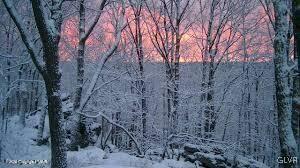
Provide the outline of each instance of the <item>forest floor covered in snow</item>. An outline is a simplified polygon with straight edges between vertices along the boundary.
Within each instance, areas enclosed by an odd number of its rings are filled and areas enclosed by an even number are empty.
[[[2,156],[1,157],[0,168],[39,167],[43,167],[45,168],[50,167],[50,158],[51,154],[50,149],[50,145],[37,146],[35,140],[37,135],[37,131],[36,126],[38,119],[38,115],[30,116],[26,121],[27,124],[25,128],[20,127],[18,116],[11,117],[8,122],[6,129],[6,133],[1,133]],[[73,168],[195,168],[195,165],[191,163],[182,161],[170,160],[166,159],[159,162],[143,158],[140,158],[121,152],[112,153],[106,152],[96,147],[88,147],[75,152],[68,152],[68,167]],[[13,160],[47,160],[48,164],[22,165],[18,164],[4,163],[4,159]]]
[[[216,148],[214,147],[210,149],[206,144],[202,146],[190,144],[186,144],[184,147],[184,153],[182,153],[183,158],[178,161],[174,159],[159,159],[151,160],[147,157],[143,158],[130,155],[124,152],[119,152],[118,150],[108,151],[92,146],[72,152],[67,152],[68,166],[70,168],[202,168],[206,167],[213,168],[221,168],[219,167],[230,168],[234,163],[239,168],[268,168],[268,166],[254,160],[237,155],[235,163],[223,152],[221,148]],[[26,123],[26,127],[23,128],[20,123],[18,116],[14,116],[8,119],[5,127],[0,134],[1,155],[0,168],[9,168],[30,167],[39,168],[37,167],[50,168],[50,156],[51,158],[50,144],[39,146],[35,140],[37,137],[37,127],[40,115],[27,116]],[[12,163],[17,160],[27,161],[34,160],[42,161],[42,164],[37,164],[25,165]],[[49,134],[48,121],[45,125],[44,137]],[[6,162],[10,159],[10,163]],[[183,161],[188,159],[190,161]]]

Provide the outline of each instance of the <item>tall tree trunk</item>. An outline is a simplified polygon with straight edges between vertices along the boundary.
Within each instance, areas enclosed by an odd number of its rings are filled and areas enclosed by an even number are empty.
[[[147,114],[148,112],[146,96],[146,89],[144,71],[144,60],[143,39],[143,35],[141,25],[142,10],[143,4],[143,0],[139,0],[134,3],[130,2],[131,7],[134,13],[134,27],[132,30],[129,24],[130,33],[133,39],[138,60],[138,69],[139,71],[137,83],[137,87],[139,90],[138,94],[141,103],[141,107],[140,107],[142,115],[141,114],[142,119],[142,123],[141,127],[142,131],[142,137],[141,135],[142,141],[142,147],[144,152],[147,147],[146,148],[147,132]]]
[[[24,84],[23,82],[21,85],[21,107],[19,113],[19,118],[20,124],[23,126],[21,127],[25,127],[25,115],[28,110],[28,92],[26,86],[25,82]]]
[[[180,61],[180,39],[181,41],[180,32],[180,0],[176,0],[175,4],[176,10],[175,30],[175,52],[174,73],[174,81],[173,86],[174,84],[173,103],[173,112],[172,116],[173,124],[173,128],[176,134],[178,130],[178,118],[179,100],[179,81],[180,73],[179,75]]]
[[[20,112],[21,106],[21,98],[20,94],[21,95],[20,93],[21,83],[20,81],[22,77],[22,72],[23,66],[22,64],[18,71],[18,79],[19,81],[17,83],[17,87],[18,85],[16,93],[17,99],[17,108],[16,108],[18,113]]]
[[[214,125],[212,122],[212,116],[214,116],[212,109],[213,111],[213,106],[211,106],[213,101],[213,88],[211,88],[213,84],[212,82],[214,65],[214,58],[213,45],[212,39],[213,27],[215,19],[215,10],[217,2],[216,0],[213,0],[210,6],[209,19],[207,31],[205,51],[205,54],[203,62],[203,74],[204,88],[204,92],[205,92],[203,97],[205,101],[206,105],[204,107],[204,125],[203,123],[205,138],[210,138],[212,137],[212,133],[214,130]],[[207,57],[211,59],[208,61]]]
[[[214,102],[214,61],[213,57],[215,56],[210,56],[211,58],[209,64],[208,75],[207,90],[207,94],[206,99],[207,105],[205,108],[205,120],[206,122],[204,126],[205,134],[205,138],[213,138],[215,130],[216,123],[216,119],[217,117],[215,113]]]
[[[37,145],[42,145],[43,143],[43,136],[44,130],[45,120],[47,112],[46,109],[42,108],[41,110],[41,114],[40,116],[38,128],[37,139]]]
[[[62,103],[60,96],[61,90],[60,85],[60,81],[61,75],[59,71],[59,67],[58,48],[51,47],[50,50],[45,49],[45,53],[47,57],[52,59],[46,64],[47,67],[48,75],[45,81],[48,103],[48,112],[50,129],[51,141],[51,168],[67,168],[66,153],[65,132],[63,124],[64,124],[63,120]]]
[[[253,148],[253,156],[257,158],[255,159],[259,161],[259,154],[261,150],[260,151],[261,144],[260,146],[262,138],[260,138],[260,132],[259,128],[260,126],[259,117],[258,100],[260,91],[259,84],[260,76],[257,76],[256,80],[255,78],[255,89],[254,112],[254,135],[255,137],[253,141],[253,147],[251,145],[251,148]]]
[[[295,61],[298,65],[296,75],[294,79],[293,98],[293,107],[292,122],[292,126],[294,134],[298,148],[298,158],[300,158],[300,123],[299,125],[300,119],[300,2],[295,0],[293,2],[293,13],[294,41],[294,57]]]
[[[48,107],[49,123],[51,139],[51,168],[67,168],[67,161],[65,145],[65,134],[62,107],[62,101],[60,97],[61,91],[60,85],[61,81],[61,74],[59,68],[59,57],[58,46],[60,41],[61,25],[63,20],[62,15],[62,1],[58,0],[52,0],[47,9],[51,11],[45,11],[43,2],[39,0],[32,0],[31,3],[35,21],[43,46],[43,56],[44,64],[40,64],[37,58],[39,54],[38,53],[33,45],[31,36],[23,25],[22,21],[12,1],[8,0],[2,0],[8,12],[19,31],[23,42],[26,47],[31,59],[35,66],[42,75],[44,79],[45,83],[48,102]]]
[[[35,84],[34,91],[35,95],[34,102],[34,110],[37,110],[38,109],[40,93],[39,92],[39,84]],[[39,74],[37,71],[35,80],[39,80]]]
[[[35,92],[35,85],[36,85],[38,84],[34,82],[37,71],[34,69],[32,73],[31,79],[32,78],[30,93],[30,102],[29,107],[30,105],[29,111],[33,111],[34,110],[35,96],[36,95]]]
[[[80,107],[82,94],[84,79],[84,65],[85,47],[86,39],[82,39],[85,35],[85,0],[80,0],[79,3],[79,25],[78,29],[79,33],[79,37],[77,61],[77,80],[75,92],[74,103],[74,111],[73,109],[74,114],[72,115],[73,129],[71,132],[71,143],[69,148],[71,151],[78,150],[78,147],[84,147],[88,145],[87,138],[88,137],[84,137],[85,132],[86,132],[84,123],[83,122],[83,118],[80,114],[76,114]]]
[[[138,54],[139,70],[139,77],[140,79],[138,83],[139,83],[139,87],[140,91],[139,93],[141,101],[142,117],[142,144],[145,148],[146,147],[147,133],[147,115],[148,111],[146,97],[146,88],[144,72],[144,54],[142,44],[142,35],[141,28],[140,17],[139,15],[137,19],[138,35],[138,47],[137,45],[138,50]]]
[[[172,97],[173,93],[171,87],[172,89],[172,82],[171,84],[172,76],[172,71],[170,67],[166,66],[166,87],[167,87],[166,91],[167,107],[167,120],[168,118],[167,127],[168,127],[167,132],[167,136],[168,136],[173,133],[172,120],[172,106],[173,108],[172,102],[173,98]]]
[[[84,77],[84,62],[85,48],[85,44],[86,40],[81,39],[80,38],[78,47],[77,66],[77,81],[75,94],[74,109],[77,110],[80,106],[81,97],[82,93]],[[85,0],[80,0],[79,15],[79,20],[80,18],[79,25],[79,37],[80,37],[84,36],[85,32],[85,9],[84,4]]]
[[[52,3],[53,9],[51,9],[51,18],[54,25],[47,25],[53,23],[47,23],[49,22],[48,18],[44,18],[45,16],[44,10],[42,6],[42,2],[38,0],[32,0],[32,5],[36,23],[43,45],[43,55],[45,63],[45,71],[42,71],[45,83],[48,105],[49,126],[50,130],[51,140],[51,168],[67,168],[66,146],[65,137],[64,120],[62,108],[61,91],[61,75],[59,67],[59,54],[58,47],[60,39],[60,35],[62,19],[61,2],[57,0],[53,0]],[[49,26],[57,32],[49,32]]]
[[[7,83],[7,93],[9,92],[10,88],[11,78],[10,73],[10,69],[8,69],[7,72],[7,77],[6,75]],[[11,102],[10,97],[10,95],[8,95],[6,99],[6,104],[5,108],[6,114],[7,116],[9,111],[10,113],[10,100]],[[10,67],[11,63],[9,59],[7,59],[7,67]]]
[[[297,156],[297,147],[294,135],[293,134],[291,123],[292,117],[292,87],[293,81],[289,69],[288,65],[289,57],[287,54],[288,44],[286,44],[288,36],[289,27],[288,22],[288,11],[287,2],[284,0],[274,0],[273,3],[274,7],[275,19],[275,33],[274,46],[275,56],[274,60],[275,68],[275,79],[276,93],[278,113],[278,127],[279,137],[281,148],[281,157],[292,159],[292,158]],[[297,166],[295,162],[291,162],[289,163],[284,163],[282,166],[286,168],[296,168]]]
[[[73,109],[74,114],[72,116],[73,124],[72,128],[73,128],[71,136],[71,141],[70,150],[77,150],[79,145],[81,147],[86,147],[88,144],[88,140],[87,133],[84,122],[84,117],[77,113],[82,111],[81,106],[84,107],[90,97],[90,95],[95,86],[98,77],[103,65],[107,60],[105,59],[103,64],[100,63],[101,66],[100,71],[96,71],[92,80],[90,87],[87,91],[88,99],[84,100],[84,101],[81,105],[82,96],[83,85],[84,75],[84,63],[85,49],[85,45],[86,41],[98,22],[101,15],[102,11],[106,4],[107,0],[103,0],[100,4],[98,13],[97,14],[90,27],[86,31],[85,20],[86,20],[85,15],[85,0],[80,0],[79,3],[79,30],[78,28],[79,34],[78,54],[77,61],[77,83],[75,91],[74,106],[74,111]],[[116,49],[112,50],[113,51]],[[108,57],[110,56],[105,56]]]
[[[11,28],[12,26],[10,22],[9,25],[7,32],[6,30],[6,52],[7,54],[11,54],[12,49],[11,44]],[[9,57],[7,60],[7,73],[6,71],[7,75],[6,77],[7,81],[7,93],[9,92],[10,88],[11,79],[10,70],[11,62]],[[6,114],[7,116],[8,112],[11,112],[10,103],[11,99],[10,101],[10,96],[7,96],[6,101],[6,105],[5,110],[7,114]]]

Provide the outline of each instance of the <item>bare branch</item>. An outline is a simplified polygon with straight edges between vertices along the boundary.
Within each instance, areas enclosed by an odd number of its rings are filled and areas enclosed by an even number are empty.
[[[38,70],[43,76],[45,75],[44,70],[44,68],[39,63],[37,59],[38,55],[36,51],[35,50],[34,44],[33,44],[29,34],[28,33],[26,29],[23,25],[22,21],[14,6],[10,0],[2,0],[9,14],[16,25],[18,29],[21,36],[22,40],[25,45],[30,56],[34,64]]]
[[[83,41],[87,40],[87,39],[90,35],[94,28],[97,24],[101,15],[106,4],[107,0],[102,0],[102,1],[99,7],[99,10],[94,20],[91,25],[87,30],[84,36],[83,37],[79,37],[82,39],[79,39]]]
[[[111,124],[123,130],[133,141],[134,142],[137,149],[138,154],[140,155],[142,154],[139,144],[138,144],[136,139],[133,136],[126,128],[119,124],[113,121],[107,116],[103,113],[102,112],[98,112],[98,114],[93,116],[92,115],[84,114],[86,113],[76,112],[86,117],[91,118],[97,118],[101,116],[102,117],[106,120]]]
[[[122,20],[120,25],[117,26],[117,32],[115,41],[111,48],[103,55],[99,63],[98,64],[98,68],[97,66],[96,71],[93,76],[91,80],[91,82],[86,93],[86,95],[83,99],[80,106],[79,111],[82,111],[90,98],[94,90],[99,77],[102,70],[105,64],[108,60],[113,54],[116,50],[118,46],[121,39],[122,30],[126,27],[126,24],[123,24],[124,17],[125,13],[125,11],[123,8],[121,19]]]

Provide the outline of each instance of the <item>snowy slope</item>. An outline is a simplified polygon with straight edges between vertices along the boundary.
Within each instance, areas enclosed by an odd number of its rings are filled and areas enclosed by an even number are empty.
[[[33,165],[28,166],[12,164],[7,164],[3,163],[3,159],[24,160],[30,160],[34,159],[41,160],[50,160],[50,145],[36,146],[33,140],[36,138],[37,130],[35,127],[39,116],[35,115],[26,120],[28,124],[26,128],[21,128],[18,123],[18,116],[11,117],[7,125],[6,133],[1,133],[3,151],[1,160],[0,164],[0,168],[38,167],[42,167],[47,168],[51,166],[49,164]],[[144,158],[140,158],[124,153],[120,152],[116,153],[107,153],[99,148],[93,147],[88,147],[79,151],[73,152],[68,152],[68,164],[70,168],[192,168],[196,167],[192,164],[187,162],[171,160],[165,160],[161,162],[157,162],[149,160]]]

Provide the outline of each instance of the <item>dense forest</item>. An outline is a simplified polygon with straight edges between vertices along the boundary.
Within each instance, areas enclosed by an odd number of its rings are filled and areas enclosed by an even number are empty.
[[[103,168],[239,168],[295,168],[299,167],[300,149],[300,24],[300,1],[296,0],[0,0],[0,167]]]

